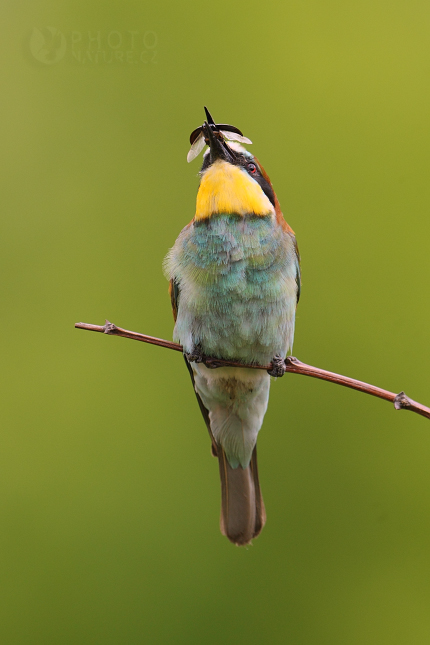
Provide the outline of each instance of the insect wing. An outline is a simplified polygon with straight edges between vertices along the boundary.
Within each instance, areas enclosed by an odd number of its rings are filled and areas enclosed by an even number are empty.
[[[197,138],[196,138],[191,147],[188,153],[187,157],[187,161],[188,163],[192,161],[198,156],[205,146],[205,141],[202,131]]]
[[[246,137],[245,137],[234,132],[221,130],[222,133],[224,137],[228,140],[239,142],[239,143],[252,144],[252,141]]]

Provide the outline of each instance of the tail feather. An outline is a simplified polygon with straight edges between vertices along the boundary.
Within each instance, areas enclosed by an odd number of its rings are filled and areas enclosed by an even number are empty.
[[[257,458],[257,448],[255,445],[253,452],[250,464],[255,490],[256,512],[256,520],[254,533],[253,537],[257,537],[260,533],[264,526],[266,522],[266,512],[264,503],[259,482]]]
[[[220,525],[221,533],[236,545],[246,545],[254,538],[258,536],[266,522],[266,513],[259,483],[256,445],[254,447],[249,465],[244,469],[240,465],[233,469],[229,464],[224,450],[216,441],[211,429],[209,413],[195,387],[195,381],[192,367],[184,355],[185,362],[189,371],[199,406],[206,424],[211,440],[212,456],[218,457],[221,483],[221,512]]]
[[[221,533],[236,545],[245,545],[250,543],[253,538],[258,536],[266,522],[266,516],[264,504],[259,485],[256,446],[254,448],[250,464],[245,469],[240,466],[233,468],[229,464],[224,451],[221,446],[217,446],[221,483],[221,514],[220,525]]]

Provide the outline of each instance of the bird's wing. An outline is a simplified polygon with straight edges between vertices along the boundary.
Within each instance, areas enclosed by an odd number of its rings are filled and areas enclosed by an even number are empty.
[[[297,289],[296,303],[298,304],[300,298],[301,292],[301,274],[300,259],[300,255],[297,243],[295,236],[293,236],[293,240],[294,244],[296,258],[295,256],[296,279]]]
[[[179,297],[179,286],[175,278],[172,278],[169,283],[169,292],[174,320],[176,323],[178,309]]]
[[[217,450],[216,443],[212,434],[210,425],[209,412],[203,403],[201,398],[195,388],[194,376],[192,368],[186,356],[184,354],[184,359],[192,381],[193,386],[199,406],[201,412],[207,427],[212,443],[212,454],[217,457]],[[175,278],[171,278],[169,285],[169,292],[171,300],[173,315],[176,323],[178,312],[180,292],[179,285]]]

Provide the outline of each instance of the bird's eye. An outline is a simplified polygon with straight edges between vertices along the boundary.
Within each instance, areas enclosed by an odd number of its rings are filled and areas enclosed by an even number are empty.
[[[247,169],[249,173],[254,174],[257,172],[257,168],[255,164],[253,163],[248,163],[247,165]]]

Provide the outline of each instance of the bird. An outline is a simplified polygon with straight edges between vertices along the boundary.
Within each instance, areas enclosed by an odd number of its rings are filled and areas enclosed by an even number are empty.
[[[167,277],[174,319],[174,340],[183,346],[183,353],[201,412],[209,432],[212,454],[218,458],[221,484],[221,533],[237,546],[247,546],[259,535],[266,521],[266,512],[259,481],[257,461],[257,438],[268,404],[271,379],[285,374],[285,359],[293,344],[296,308],[301,290],[300,256],[294,232],[285,220],[269,177],[258,159],[242,145],[251,143],[238,128],[225,124],[216,124],[205,106],[206,120],[190,136],[191,147],[187,161],[193,161],[207,145],[203,156],[194,217],[183,229],[165,258],[164,270]],[[217,365],[216,360],[207,361],[207,357],[236,362],[237,366]],[[246,365],[269,366],[269,370],[255,369]]]

